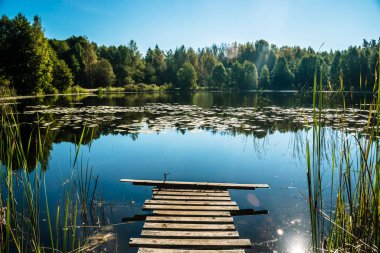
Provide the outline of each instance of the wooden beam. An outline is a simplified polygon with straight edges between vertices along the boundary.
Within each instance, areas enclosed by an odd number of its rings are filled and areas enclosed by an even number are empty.
[[[158,215],[177,216],[188,216],[192,217],[196,216],[211,217],[227,217],[231,216],[230,212],[226,211],[193,211],[185,210],[187,211],[171,210],[153,210],[153,215]]]
[[[129,182],[135,185],[144,185],[160,187],[165,188],[172,188],[199,189],[238,189],[253,190],[257,188],[269,188],[269,184],[245,184],[225,183],[221,183],[199,182],[192,182],[170,181],[147,180],[124,179],[120,179],[120,182]]]
[[[145,222],[143,228],[144,229],[151,229],[158,230],[156,229],[171,230],[208,230],[206,231],[213,230],[221,231],[230,230],[235,230],[235,226],[232,224],[202,224],[174,223],[161,223]]]
[[[138,253],[244,253],[246,252],[242,249],[222,250],[191,250],[171,249],[167,249],[147,248],[139,248]]]
[[[231,217],[198,217],[180,216],[176,216],[172,217],[168,216],[148,216],[147,218],[146,216],[146,221],[153,222],[163,222],[167,223],[171,222],[188,223],[233,223],[233,218]]]
[[[199,192],[214,193],[223,192],[227,193],[229,191],[225,190],[211,190],[199,189],[195,189],[177,188],[162,188],[154,187],[152,190],[153,192],[158,191],[166,191],[183,192]]]
[[[237,204],[236,202],[232,201],[191,201],[183,200],[179,201],[175,200],[146,200],[145,203],[147,205],[151,204],[158,205],[194,205],[209,206],[211,205],[216,206],[236,206]]]
[[[178,247],[183,248],[188,248],[195,249],[193,248],[208,249],[224,249],[231,248],[229,249],[240,248],[250,248],[251,244],[249,239],[168,239],[146,238],[131,238],[129,242],[129,246],[140,247],[168,248]]]
[[[231,198],[229,197],[218,197],[202,196],[180,196],[162,195],[153,195],[153,199],[156,200],[184,200],[203,201],[231,201]]]
[[[239,206],[197,206],[177,205],[163,205],[145,204],[147,205],[143,205],[143,209],[148,210],[181,210],[206,211],[235,211],[239,210]]]
[[[165,195],[178,196],[200,196],[219,197],[228,197],[230,196],[228,192],[216,192],[212,193],[202,192],[186,192],[168,191],[159,191],[157,192],[153,192],[153,196]]]
[[[206,238],[212,238],[219,239],[224,238],[226,239],[239,238],[239,235],[237,231],[178,231],[158,230],[142,230],[141,237],[165,238],[182,238],[186,239],[195,238],[203,239]]]

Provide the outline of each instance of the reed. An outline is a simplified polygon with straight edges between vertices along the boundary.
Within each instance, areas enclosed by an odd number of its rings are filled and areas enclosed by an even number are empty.
[[[87,203],[93,193],[91,191],[92,187],[92,169],[88,166],[78,162],[83,139],[85,135],[93,136],[89,129],[84,128],[75,148],[75,153],[70,168],[70,176],[63,190],[63,199],[59,201],[58,205],[53,206],[49,203],[45,172],[47,164],[47,141],[51,136],[49,129],[43,130],[39,128],[39,124],[35,125],[26,141],[22,133],[17,116],[17,112],[14,105],[1,105],[0,152],[0,248],[0,252],[78,252],[84,245],[83,233],[77,229],[77,223],[88,223],[86,215],[89,210]],[[44,232],[48,234],[48,244],[41,239]],[[40,222],[46,216],[47,223]]]
[[[322,83],[317,76],[317,66],[314,77],[313,102],[314,113],[313,136],[311,141],[307,141],[306,153],[308,192],[312,237],[312,246],[313,252],[378,252],[380,247],[380,216],[379,212],[380,206],[380,151],[379,147],[380,105],[380,58],[375,75],[374,96],[369,106],[365,100],[359,107],[368,110],[369,118],[366,126],[361,133],[351,134],[343,130],[340,134],[338,139],[333,140],[334,146],[328,150],[323,144],[327,140],[326,129],[322,126],[321,115],[323,107]],[[331,176],[327,181],[321,155],[324,151],[329,153]],[[335,92],[342,97],[341,107],[346,111],[346,103],[343,91],[343,77],[341,77],[341,88]],[[346,116],[344,112],[341,121],[344,130]]]

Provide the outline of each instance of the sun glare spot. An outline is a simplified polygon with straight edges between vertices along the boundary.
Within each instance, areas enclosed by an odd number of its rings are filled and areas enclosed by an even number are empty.
[[[279,228],[280,229],[276,229],[278,230],[276,231],[278,235],[283,235],[284,233],[284,231],[283,230]]]
[[[290,253],[304,253],[305,251],[301,245],[295,245],[295,246],[291,248]]]

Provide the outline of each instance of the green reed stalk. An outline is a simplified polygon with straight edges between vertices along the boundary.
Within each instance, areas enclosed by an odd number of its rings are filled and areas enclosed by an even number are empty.
[[[62,251],[67,253],[69,233],[71,237],[71,247],[70,252],[74,252],[77,239],[80,234],[77,229],[78,200],[70,196],[82,195],[80,202],[86,203],[86,195],[88,198],[92,174],[92,170],[81,168],[80,173],[75,174],[81,178],[75,178],[74,169],[78,172],[77,165],[80,148],[86,132],[84,128],[76,147],[74,161],[72,165],[72,174],[67,187],[64,191],[64,198],[63,203],[65,208],[63,214],[58,204],[55,214],[55,230],[53,230],[52,218],[48,199],[45,172],[46,166],[45,161],[47,142],[50,135],[48,127],[45,133],[37,126],[33,129],[25,145],[23,145],[21,131],[16,114],[13,107],[1,105],[0,152],[0,187],[6,191],[1,196],[0,205],[1,211],[5,210],[5,225],[0,230],[5,233],[0,236],[4,243],[0,246],[0,252],[47,252]],[[40,208],[45,204],[47,219],[47,225],[50,241],[50,248],[43,247],[41,240],[41,216]],[[77,189],[74,184],[77,179],[83,189]],[[63,231],[59,230],[61,220],[63,220]],[[82,205],[82,212],[86,212],[86,208]],[[63,243],[59,242],[63,234]],[[31,161],[34,167],[29,166]],[[45,197],[41,201],[40,197]]]
[[[330,192],[332,211],[328,215],[323,198],[323,185],[321,165],[321,154],[326,147],[321,124],[322,98],[322,89],[321,76],[319,82],[319,90],[317,94],[317,70],[314,76],[313,96],[314,122],[312,152],[308,141],[306,149],[307,175],[309,196],[309,202],[312,231],[312,244],[314,252],[378,252],[380,245],[380,217],[379,213],[380,207],[380,150],[378,137],[380,128],[380,57],[378,58],[378,69],[375,74],[375,86],[377,94],[369,107],[368,121],[365,131],[365,138],[359,135],[350,135],[346,130],[342,134],[342,141],[336,140],[331,151],[332,171]],[[341,85],[339,92],[342,96],[343,115],[341,119],[343,130],[346,123],[346,103],[344,93],[343,77],[341,75],[340,80]],[[335,148],[340,150],[339,154],[335,153]],[[361,109],[367,105],[360,105]],[[338,170],[334,169],[337,163]],[[317,95],[319,96],[317,105]],[[323,222],[327,220],[327,225]],[[360,75],[360,83],[362,82]]]

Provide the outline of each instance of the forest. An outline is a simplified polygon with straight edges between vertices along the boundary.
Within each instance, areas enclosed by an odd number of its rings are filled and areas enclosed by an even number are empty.
[[[361,46],[352,46],[344,50],[316,51],[310,47],[286,46],[279,47],[264,40],[242,44],[236,43],[217,45],[198,49],[188,48],[183,45],[173,50],[164,51],[157,45],[143,54],[139,50],[136,42],[132,40],[125,45],[113,46],[98,45],[84,36],[73,36],[64,40],[46,38],[41,20],[37,15],[31,23],[21,12],[13,18],[3,15],[0,21],[0,88],[13,90],[19,95],[42,94],[52,94],[65,92],[74,86],[92,89],[103,87],[116,87],[126,89],[141,85],[148,89],[191,91],[200,89],[235,91],[258,90],[311,90],[315,74],[322,82],[325,90],[336,89],[351,91],[371,91],[374,86],[380,40],[364,40]]]

